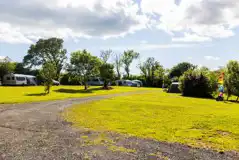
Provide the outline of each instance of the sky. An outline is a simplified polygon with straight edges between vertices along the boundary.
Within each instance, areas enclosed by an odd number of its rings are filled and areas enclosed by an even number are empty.
[[[112,49],[114,53],[123,53],[124,50],[132,49],[140,53],[140,59],[135,61],[131,67],[131,73],[136,74],[140,73],[137,65],[148,57],[153,57],[162,64],[165,68],[169,68],[180,62],[186,61],[201,66],[205,66],[211,69],[216,69],[220,66],[224,66],[230,60],[239,60],[239,0],[89,0],[85,1],[75,0],[0,0],[0,56],[9,56],[13,61],[21,62],[31,44],[35,43],[40,38],[60,37],[64,39],[64,46],[68,51],[68,57],[72,51],[86,49],[94,55],[100,55],[101,50]]]

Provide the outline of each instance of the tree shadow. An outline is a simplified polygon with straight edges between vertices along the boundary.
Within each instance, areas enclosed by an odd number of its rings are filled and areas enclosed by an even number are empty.
[[[235,103],[239,103],[239,101],[233,100],[228,100],[228,102]]]
[[[46,96],[48,94],[44,93],[35,93],[31,94],[25,94],[25,96]]]
[[[75,94],[83,93],[87,94],[97,92],[95,91],[103,90],[102,87],[98,87],[100,88],[90,88],[86,90],[82,89],[78,90],[80,89],[65,89],[61,88],[61,89],[54,90],[54,92],[60,93],[64,93]]]
[[[180,96],[189,98],[202,99],[215,100],[215,97],[211,96],[200,96],[202,97],[198,96],[192,96],[184,95],[180,95]]]

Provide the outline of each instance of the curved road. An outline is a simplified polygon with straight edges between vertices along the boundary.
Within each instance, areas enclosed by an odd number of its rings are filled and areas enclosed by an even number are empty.
[[[214,151],[202,149],[195,149],[179,144],[171,144],[163,142],[159,142],[152,140],[142,139],[134,137],[128,137],[112,133],[103,133],[108,137],[103,139],[98,143],[89,143],[94,141],[101,133],[90,131],[83,129],[75,129],[71,127],[71,124],[64,121],[59,114],[63,109],[74,104],[79,104],[102,99],[111,98],[117,96],[124,96],[137,93],[125,93],[120,94],[71,99],[46,102],[23,104],[0,105],[0,160],[4,159],[9,160],[47,160],[70,159],[68,160],[79,159],[100,159],[104,160],[125,159],[155,159],[190,160],[194,159],[211,160],[234,160],[239,159],[239,155],[236,152],[220,153]],[[108,149],[110,145],[112,149]]]

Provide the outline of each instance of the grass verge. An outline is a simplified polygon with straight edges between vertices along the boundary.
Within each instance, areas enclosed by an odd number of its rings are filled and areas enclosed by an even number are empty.
[[[64,114],[67,121],[71,121],[77,127],[83,127],[98,131],[111,131],[127,135],[153,139],[161,141],[172,142],[176,142],[202,148],[210,148],[222,151],[227,151],[232,150],[239,151],[239,104],[228,102],[217,102],[211,99],[203,99],[183,97],[176,94],[169,94],[162,92],[153,92],[151,93],[141,94],[114,98],[81,105],[76,105],[66,110]]]
[[[7,103],[20,103],[33,102],[44,101],[55,100],[71,98],[87,97],[91,96],[104,95],[121,93],[139,91],[153,90],[154,89],[146,88],[122,87],[112,87],[115,89],[109,90],[102,90],[101,87],[90,87],[89,90],[85,91],[82,86],[54,86],[51,88],[51,92],[49,95],[45,95],[44,92],[44,87],[42,86],[38,86],[36,87],[0,87],[0,104]]]

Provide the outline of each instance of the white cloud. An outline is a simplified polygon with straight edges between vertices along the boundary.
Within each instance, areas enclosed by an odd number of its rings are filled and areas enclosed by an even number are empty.
[[[226,38],[234,35],[233,29],[239,26],[239,0],[181,0],[180,5],[175,5],[173,0],[142,0],[142,4],[148,4],[145,6],[143,5],[141,6],[144,13],[149,14],[153,17],[155,17],[155,14],[158,15],[157,24],[158,22],[157,28],[166,31],[172,35],[176,32],[190,33],[199,37],[190,38],[187,36],[182,39],[177,39],[185,42],[192,41],[196,41],[196,42],[205,40],[207,41],[211,38]],[[197,38],[202,37],[204,38]]]
[[[220,57],[209,56],[205,56],[203,57],[207,60],[212,60],[216,61],[220,60]]]
[[[174,37],[173,36],[172,41],[177,42],[201,42],[209,41],[213,40],[209,37],[198,36],[197,34],[190,34],[186,33],[185,32],[184,37]]]
[[[172,44],[174,43],[166,44],[147,44],[149,43],[144,44],[140,43],[142,44],[129,45],[119,46],[106,46],[101,49],[108,48],[110,48],[114,50],[121,51],[131,49],[138,51],[147,51],[161,49],[178,48],[188,48],[193,47],[197,44]]]
[[[13,0],[9,1],[5,0],[0,1],[0,37],[7,37],[6,39],[2,38],[0,40],[15,43],[21,42],[24,43],[28,43],[32,40],[54,36],[65,38],[76,38],[83,37],[87,38],[94,37],[110,38],[113,37],[124,36],[129,33],[133,33],[138,30],[145,28],[148,20],[146,16],[138,14],[139,8],[138,4],[131,0],[89,0],[85,1],[73,0],[33,0],[29,1]],[[12,32],[6,32],[6,25],[8,25]]]
[[[225,38],[236,35],[233,30],[239,26],[239,0],[181,0],[179,4],[175,4],[175,0],[142,0],[137,2],[134,0],[86,0],[88,1],[75,0],[1,0],[0,5],[0,41],[4,41],[10,43],[29,43],[39,38],[43,38],[55,36],[66,39],[70,38],[76,41],[80,37],[88,38],[97,37],[105,39],[116,37],[123,37],[126,35],[146,28],[163,30],[172,36],[172,41],[179,42],[199,42],[210,41],[216,38]],[[177,33],[183,34],[183,37],[176,37]]]

